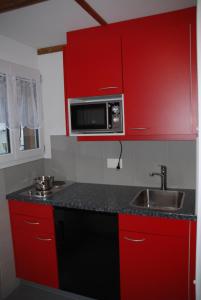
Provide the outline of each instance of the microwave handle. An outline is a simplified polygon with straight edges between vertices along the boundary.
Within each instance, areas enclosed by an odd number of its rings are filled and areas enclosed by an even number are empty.
[[[106,121],[107,129],[109,129],[109,107],[107,102],[106,104]]]
[[[107,129],[111,129],[112,128],[111,119],[111,115],[110,117],[111,111],[111,106],[110,108],[111,104],[107,103],[106,104],[106,115]]]

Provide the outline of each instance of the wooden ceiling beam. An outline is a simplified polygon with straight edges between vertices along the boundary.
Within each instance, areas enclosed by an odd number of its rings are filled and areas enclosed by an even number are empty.
[[[17,9],[27,6],[33,5],[42,2],[47,1],[49,0],[1,0],[0,3],[0,13],[2,13]]]
[[[101,25],[107,25],[107,23],[92,7],[84,0],[73,0],[76,2],[90,15]],[[61,45],[57,45],[43,48],[37,49],[37,54],[40,55],[52,53],[56,52],[63,51],[63,48],[67,45],[63,44]]]
[[[101,25],[107,25],[107,23],[93,8],[84,0],[75,0],[75,2],[76,2],[90,15]]]
[[[57,45],[43,48],[37,49],[37,54],[40,55],[52,53],[56,52],[63,51],[63,49],[66,45],[64,44],[60,44],[62,45]]]

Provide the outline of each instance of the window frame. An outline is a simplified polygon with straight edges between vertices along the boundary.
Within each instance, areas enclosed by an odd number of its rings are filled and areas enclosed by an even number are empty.
[[[38,129],[39,133],[39,148],[35,149],[24,150],[20,150],[20,130],[17,128],[13,128],[9,129],[10,145],[10,153],[0,155],[0,169],[11,166],[43,158],[44,152],[44,140],[42,122],[42,117],[43,113],[42,108],[41,80],[40,74],[38,70],[27,67],[9,62],[4,61],[0,59],[0,73],[3,73],[9,76],[11,76],[13,84],[12,88],[12,92],[8,93],[8,108],[9,118],[13,118],[15,112],[14,105],[16,105],[16,77],[20,77],[36,81],[37,102],[39,114],[40,124],[40,128]]]

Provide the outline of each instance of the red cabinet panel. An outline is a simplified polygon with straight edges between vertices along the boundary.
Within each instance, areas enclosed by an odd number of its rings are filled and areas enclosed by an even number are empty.
[[[65,83],[68,97],[91,96],[106,94],[113,94],[124,91],[125,99],[125,117],[126,135],[119,137],[80,137],[79,141],[124,140],[192,140],[196,138],[197,116],[197,84],[196,61],[196,8],[189,8],[183,10],[112,24],[106,26],[87,29],[68,33],[68,58],[65,63]],[[103,89],[106,87],[113,87],[110,89]],[[120,37],[122,41],[121,46]]]
[[[54,235],[42,233],[34,234],[28,231],[20,230],[15,230],[13,234],[14,245],[15,255],[15,259],[16,273],[17,277],[37,283],[46,285],[51,287],[58,288],[58,282],[57,263],[55,243]]]
[[[185,220],[181,220],[171,219],[160,217],[162,218],[156,217],[158,218],[143,216],[136,216],[124,214],[120,214],[119,217],[119,229],[121,230],[128,231],[132,231],[144,233],[148,233],[162,235],[168,235],[182,237],[186,237],[187,234],[189,229],[189,221]]]
[[[161,27],[153,22],[152,24],[146,21],[140,24],[136,24],[123,38],[123,70],[125,101],[125,113],[126,135],[138,138],[148,139],[163,138],[167,139],[184,138],[195,138],[196,134],[196,118],[194,108],[196,99],[193,93],[193,78],[192,73],[195,72],[195,62],[192,54],[192,50],[195,52],[192,44],[196,41],[191,39],[195,30],[195,23],[177,24],[175,22],[171,25],[161,23]]]
[[[136,299],[145,300],[149,299],[158,300],[188,300],[188,239],[168,236],[155,235],[125,231],[120,231],[120,259],[121,281],[121,300],[131,300]]]
[[[195,221],[191,221],[190,236],[190,257],[189,255],[190,263],[190,300],[195,300],[195,279],[196,265],[195,267],[196,261],[196,227],[197,225]]]
[[[68,33],[68,58],[65,65],[66,71],[67,92],[68,98],[91,96],[105,95],[122,93],[122,73],[121,50],[121,41],[120,36],[113,33],[103,27],[100,27],[91,29]]]
[[[68,99],[67,93],[68,85],[67,80],[68,66],[67,68],[68,62],[68,45],[66,45],[63,50],[63,62],[64,78],[64,97],[65,95],[64,104],[65,108],[66,124],[66,133],[67,137],[69,135],[69,131],[68,116],[68,106],[67,97]]]
[[[15,215],[12,219],[12,224],[16,231],[17,230],[22,230],[27,231],[33,233],[39,233],[44,232],[54,234],[54,228],[52,220],[39,218],[40,217],[31,217],[27,215],[21,215],[15,214]]]
[[[184,220],[174,220],[161,218],[126,215],[119,215],[119,229],[120,257],[120,271],[121,293],[121,300],[131,300],[136,299],[145,300],[149,299],[158,300],[195,300],[193,280],[195,279],[195,236],[196,222]]]
[[[35,216],[41,218],[47,218],[51,220],[53,217],[53,209],[51,205],[38,204],[23,202],[24,201],[9,200],[9,205],[10,213],[13,214],[21,214],[34,217]]]
[[[11,224],[15,257],[15,264],[17,277],[56,288],[58,287],[58,275],[56,251],[55,234],[53,216],[53,208],[49,205],[42,205],[9,200],[9,204]]]

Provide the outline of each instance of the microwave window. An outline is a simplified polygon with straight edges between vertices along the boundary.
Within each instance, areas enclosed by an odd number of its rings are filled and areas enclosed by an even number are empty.
[[[71,122],[72,130],[88,130],[103,129],[107,129],[107,123],[106,108],[106,104],[82,104],[80,105],[72,105],[71,108]]]

